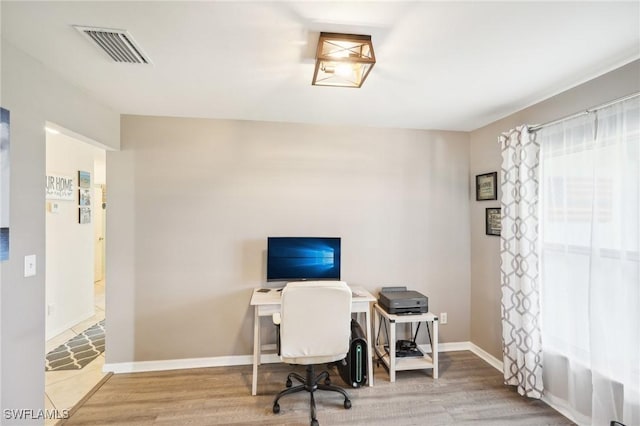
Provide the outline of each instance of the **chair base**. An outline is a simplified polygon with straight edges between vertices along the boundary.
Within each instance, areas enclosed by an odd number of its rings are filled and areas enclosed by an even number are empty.
[[[323,371],[315,377],[314,366],[309,364],[306,369],[306,378],[296,373],[290,373],[287,377],[286,384],[287,388],[278,393],[273,402],[273,412],[276,414],[280,412],[279,399],[286,395],[304,391],[310,392],[310,404],[311,426],[319,426],[316,416],[316,408],[314,396],[314,392],[318,389],[340,393],[344,396],[344,401],[343,405],[345,409],[351,408],[351,402],[348,393],[343,389],[330,383],[328,371]],[[292,378],[302,384],[292,387]],[[325,383],[320,383],[322,381]]]

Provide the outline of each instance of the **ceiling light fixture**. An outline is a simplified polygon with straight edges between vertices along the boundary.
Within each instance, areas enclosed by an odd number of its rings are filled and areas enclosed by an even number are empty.
[[[319,86],[350,87],[360,88],[376,62],[372,43],[371,36],[333,33],[320,33],[316,56],[316,64],[312,84]]]

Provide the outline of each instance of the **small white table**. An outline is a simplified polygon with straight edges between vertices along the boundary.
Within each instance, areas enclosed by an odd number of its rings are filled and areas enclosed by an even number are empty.
[[[388,369],[390,378],[390,382],[395,382],[396,375],[396,371],[404,370],[423,369],[433,368],[433,379],[438,379],[438,318],[433,313],[397,315],[389,313],[376,303],[374,307],[375,316],[374,320],[375,324],[375,330],[379,330],[382,321],[389,322],[388,349],[388,353],[385,349],[383,344],[376,342],[375,351],[378,356]],[[401,323],[415,323],[426,322],[427,328],[430,321],[432,324],[432,332],[430,345],[417,345],[424,356],[408,357],[396,357],[396,324]],[[426,352],[431,351],[431,356]]]
[[[251,298],[250,305],[254,307],[254,339],[253,362],[252,396],[257,394],[257,387],[258,367],[262,361],[262,350],[260,330],[260,317],[271,317],[273,313],[280,312],[281,306],[281,289],[271,289],[267,292],[261,292],[260,289],[254,289]],[[367,343],[368,364],[367,365],[369,386],[373,386],[373,374],[371,332],[370,303],[377,301],[374,296],[361,286],[349,286],[352,291],[352,313],[365,313],[365,332]]]

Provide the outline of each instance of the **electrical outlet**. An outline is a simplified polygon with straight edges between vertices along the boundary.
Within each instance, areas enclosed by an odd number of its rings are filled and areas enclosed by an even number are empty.
[[[440,324],[447,324],[448,319],[447,317],[447,313],[445,312],[446,313],[441,313],[439,319]]]

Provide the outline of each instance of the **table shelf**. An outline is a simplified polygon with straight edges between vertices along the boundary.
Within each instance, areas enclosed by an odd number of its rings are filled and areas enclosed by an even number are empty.
[[[379,360],[384,363],[389,372],[391,382],[395,382],[396,371],[401,371],[421,369],[433,369],[433,379],[438,379],[438,351],[437,347],[438,327],[438,318],[434,315],[430,313],[414,315],[398,315],[390,314],[377,304],[374,307],[375,317],[374,315],[375,327],[378,330],[382,321],[386,321],[389,325],[390,331],[389,343],[388,341],[389,350],[387,351],[384,344],[375,343],[374,348]],[[419,356],[403,357],[391,356],[391,353],[395,353],[396,324],[401,323],[417,323],[421,322],[432,323],[433,332],[430,344],[419,344],[418,347],[423,355]]]

